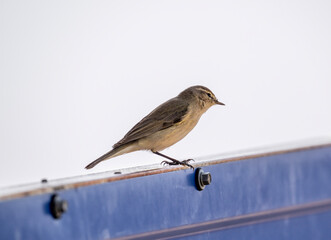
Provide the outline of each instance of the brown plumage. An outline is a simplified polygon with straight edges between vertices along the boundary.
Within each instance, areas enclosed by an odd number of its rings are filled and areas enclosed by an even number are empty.
[[[167,158],[173,162],[162,161],[163,163],[184,165],[192,167],[187,161],[179,161],[164,155],[158,152],[172,145],[180,140],[188,134],[195,126],[203,113],[210,107],[215,104],[224,105],[223,103],[219,102],[213,93],[208,88],[201,86],[193,86],[180,93],[177,97],[173,98],[162,104],[155,109],[134,126],[120,141],[113,145],[113,149],[86,166],[86,169],[90,169],[102,161],[127,153],[139,150],[151,150],[152,152]]]

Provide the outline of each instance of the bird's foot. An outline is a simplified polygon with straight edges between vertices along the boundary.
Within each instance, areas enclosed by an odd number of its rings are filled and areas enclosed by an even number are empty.
[[[191,161],[195,162],[195,160],[193,159],[189,159],[181,161],[184,163],[189,163]]]
[[[161,162],[161,164],[165,166],[168,165],[178,165],[178,163],[173,162],[169,162],[164,160],[164,161]]]
[[[186,159],[188,160],[178,161],[171,161],[173,162],[163,161],[160,163],[163,165],[180,165],[189,167],[193,169],[194,171],[194,167],[190,164],[188,163],[191,161],[195,161],[192,159]]]
[[[179,163],[182,165],[184,165],[189,167],[193,169],[194,171],[194,167],[190,164],[188,163],[191,161],[195,162],[194,161],[194,159],[186,159],[188,160],[184,160]]]

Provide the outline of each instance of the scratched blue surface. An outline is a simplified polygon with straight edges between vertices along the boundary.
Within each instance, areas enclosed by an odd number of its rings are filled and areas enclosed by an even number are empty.
[[[202,191],[197,191],[194,184],[194,173],[191,169],[130,179],[67,190],[59,191],[59,195],[68,202],[69,208],[62,218],[56,220],[50,215],[49,206],[50,199],[52,194],[45,194],[0,202],[0,239],[106,239],[130,235],[229,217],[328,199],[331,199],[331,147],[307,150],[214,165],[203,167],[204,171],[209,171],[212,175],[212,183]],[[277,221],[217,232],[204,235],[202,239],[215,239],[217,233],[225,239],[236,239],[235,236],[244,236],[251,240],[255,233],[261,236],[254,239],[262,239],[276,229],[290,229],[282,235],[278,235],[283,239],[292,239],[290,232],[301,224],[306,224],[305,231],[320,226],[319,231],[324,233],[321,228],[326,225],[324,221],[330,220],[330,213],[305,216],[286,221]],[[310,235],[302,233],[302,239],[312,239],[311,235],[318,234],[310,231]]]

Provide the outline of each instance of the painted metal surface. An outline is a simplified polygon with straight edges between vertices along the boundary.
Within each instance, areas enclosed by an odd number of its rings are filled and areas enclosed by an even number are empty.
[[[174,168],[160,169],[139,173],[124,174],[103,179],[80,182],[71,181],[69,188],[62,185],[46,188],[42,191],[33,190],[33,195],[24,197],[30,193],[2,196],[0,202],[0,239],[139,239],[174,238],[193,239],[262,239],[326,239],[331,236],[331,145],[325,145],[291,151],[257,155],[232,161],[216,161],[200,164],[204,170],[212,174],[212,182],[202,191],[198,191],[195,186],[194,172],[190,169]],[[50,202],[54,192],[67,201],[69,210],[59,219],[53,219],[50,210]]]

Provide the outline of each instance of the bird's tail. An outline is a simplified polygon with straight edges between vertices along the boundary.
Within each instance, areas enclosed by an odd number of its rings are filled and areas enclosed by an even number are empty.
[[[85,167],[85,169],[90,169],[97,165],[99,163],[103,161],[120,155],[131,152],[136,150],[133,145],[126,145],[128,144],[124,145],[114,148],[108,152],[92,162]]]

